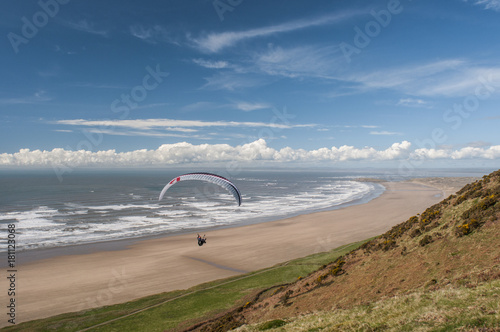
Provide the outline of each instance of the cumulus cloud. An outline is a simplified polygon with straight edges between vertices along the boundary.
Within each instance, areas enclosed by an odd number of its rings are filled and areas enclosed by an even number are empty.
[[[488,148],[466,147],[459,150],[441,149],[429,149],[423,148],[412,151],[410,142],[406,141],[398,142],[383,150],[378,150],[372,147],[359,148],[347,145],[329,148],[325,147],[314,150],[296,149],[286,147],[279,150],[269,147],[263,138],[252,142],[236,146],[225,144],[205,144],[195,145],[185,142],[161,145],[157,150],[144,149],[127,152],[118,152],[111,150],[94,152],[85,150],[74,151],[58,148],[48,151],[22,149],[16,153],[10,154],[4,153],[0,155],[0,166],[70,167],[93,166],[120,166],[171,165],[175,164],[225,162],[231,161],[244,162],[266,161],[271,162],[325,162],[370,161],[423,160],[448,159],[456,160],[465,159],[500,159],[500,145],[492,146]]]
[[[470,159],[488,159],[492,160],[500,158],[500,144],[495,146],[491,146],[488,148],[470,147],[466,147],[458,150],[444,149],[427,149],[425,148],[417,149],[409,156],[413,159],[451,159],[455,160]]]
[[[269,161],[338,161],[367,159],[372,160],[389,160],[406,155],[411,144],[409,142],[395,143],[386,150],[380,151],[367,147],[360,149],[350,146],[334,147],[308,151],[303,149],[293,149],[288,147],[277,150],[267,146],[265,139],[260,139],[253,142],[236,146],[231,146],[227,144],[205,144],[195,145],[185,142],[161,145],[157,150],[148,150],[144,149],[127,152],[118,152],[111,150],[94,152],[85,150],[71,151],[58,148],[48,151],[23,149],[13,154],[0,154],[0,165],[12,166],[17,165],[27,166],[31,165],[42,166],[58,165],[75,166],[100,165],[153,165],[176,164],[199,162],[254,161],[264,160]]]

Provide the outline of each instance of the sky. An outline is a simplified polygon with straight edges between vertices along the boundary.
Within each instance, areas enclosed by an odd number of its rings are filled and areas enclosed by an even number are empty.
[[[146,0],[140,1],[26,0],[0,2],[1,63],[0,98],[0,167],[55,167],[59,169],[86,166],[148,166],[222,164],[342,167],[393,167],[402,169],[426,167],[498,167],[500,159],[500,0],[391,0],[375,1],[341,0],[332,1],[264,0]]]

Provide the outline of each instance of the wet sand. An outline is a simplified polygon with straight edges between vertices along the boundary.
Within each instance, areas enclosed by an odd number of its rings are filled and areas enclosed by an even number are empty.
[[[444,192],[440,189],[419,183],[405,182],[385,182],[386,191],[382,195],[367,203],[330,211],[313,213],[276,221],[211,231],[207,233],[207,244],[199,248],[196,242],[196,234],[182,235],[139,241],[122,250],[100,251],[88,253],[64,255],[36,261],[17,266],[16,300],[18,304],[16,314],[17,323],[64,313],[123,302],[158,293],[187,288],[205,282],[231,276],[271,266],[282,262],[335,248],[339,246],[378,235],[443,199],[450,191]],[[8,325],[5,319],[0,322],[0,326]]]

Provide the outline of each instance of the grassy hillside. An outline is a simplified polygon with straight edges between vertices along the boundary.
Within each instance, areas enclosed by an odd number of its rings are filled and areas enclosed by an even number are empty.
[[[306,331],[353,330],[446,330],[482,328],[486,331],[500,331],[500,197],[500,170],[464,187],[458,192],[378,237],[292,284],[265,295],[258,300],[228,314],[220,319],[198,327],[204,331],[224,331],[228,321],[236,321],[247,326],[240,327],[240,331],[252,331],[269,329]]]
[[[230,278],[207,283],[185,290],[164,293],[120,304],[60,315],[48,318],[23,323],[1,329],[8,331],[132,331],[181,331],[189,327],[198,325],[211,317],[215,317],[235,307],[239,308],[256,298],[259,293],[268,289],[276,289],[281,285],[293,282],[300,277],[315,271],[323,265],[351,251],[367,241],[349,244],[325,253],[320,253],[280,264],[266,269]]]

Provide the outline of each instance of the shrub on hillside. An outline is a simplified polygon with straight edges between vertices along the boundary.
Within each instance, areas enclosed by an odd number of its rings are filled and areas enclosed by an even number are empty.
[[[280,327],[286,324],[286,321],[278,319],[270,321],[261,324],[258,328],[261,331],[263,331],[271,329]]]
[[[433,242],[432,236],[428,235],[426,235],[419,241],[419,245],[422,246],[424,246],[428,244]]]

